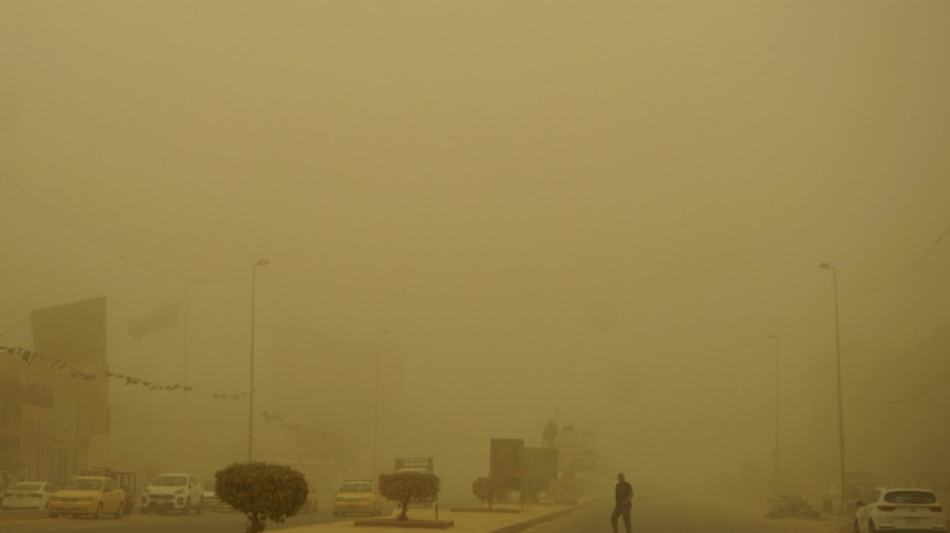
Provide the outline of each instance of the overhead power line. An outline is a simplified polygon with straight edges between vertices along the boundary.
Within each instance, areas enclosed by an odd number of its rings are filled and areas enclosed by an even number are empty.
[[[119,259],[154,273],[188,282],[207,283],[233,283],[246,280],[245,278],[229,280],[214,280],[193,278],[158,268],[148,264],[131,258],[119,252],[83,230],[53,210],[21,186],[0,169],[0,176],[29,200],[48,214],[86,240],[101,249]]]
[[[890,286],[902,279],[915,269],[928,258],[950,232],[950,226],[948,226],[929,249],[904,271],[894,278],[887,282],[878,286],[867,289],[864,291],[869,292],[879,290]]]

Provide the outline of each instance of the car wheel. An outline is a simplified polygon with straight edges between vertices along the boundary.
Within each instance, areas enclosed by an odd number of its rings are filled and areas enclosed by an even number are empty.
[[[125,502],[119,502],[119,503],[116,508],[114,515],[115,519],[121,519],[123,515],[124,503]]]
[[[99,503],[93,515],[93,519],[100,519],[102,515],[103,509],[103,504]]]
[[[203,500],[199,500],[198,504],[195,507],[195,513],[197,514],[201,514],[203,513],[204,505]]]
[[[877,530],[873,522],[874,521],[869,521],[868,524],[868,533],[875,533],[878,531]]]
[[[853,524],[853,532],[856,533],[861,533],[859,524],[857,520],[855,520]]]
[[[191,509],[191,505],[190,500],[186,500],[185,503],[184,507],[182,508],[181,513],[183,515],[187,515]]]
[[[141,507],[141,513],[144,514],[149,514],[150,511],[149,510],[147,507]]]

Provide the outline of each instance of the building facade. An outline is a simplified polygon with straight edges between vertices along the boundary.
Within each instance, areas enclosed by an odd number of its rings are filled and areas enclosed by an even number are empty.
[[[8,470],[21,479],[60,480],[88,467],[89,445],[93,435],[109,433],[108,371],[106,343],[106,298],[98,298],[36,310],[32,314],[32,348],[5,347],[0,362],[0,470]]]

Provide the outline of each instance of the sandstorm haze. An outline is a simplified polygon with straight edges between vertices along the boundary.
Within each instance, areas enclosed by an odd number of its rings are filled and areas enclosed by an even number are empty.
[[[950,406],[950,243],[945,241],[950,220],[950,66],[950,5],[944,2],[20,2],[0,2],[0,216],[4,257],[0,293],[0,345],[29,347],[32,310],[101,296],[108,297],[110,369],[124,374],[196,387],[190,395],[111,383],[112,434],[96,445],[99,461],[207,474],[247,455],[247,402],[212,397],[248,391],[252,263],[270,260],[256,269],[256,402],[261,410],[353,443],[349,473],[369,473],[374,439],[374,373],[379,360],[378,458],[382,469],[397,455],[433,455],[446,489],[465,496],[474,477],[487,474],[489,438],[507,436],[538,444],[548,419],[596,432],[604,477],[622,469],[631,481],[694,491],[769,492],[773,475],[776,346],[779,357],[780,470],[785,491],[812,494],[838,484],[834,287],[824,261],[837,267],[847,465],[884,481],[947,482],[950,438],[942,424]],[[286,427],[259,417],[255,423],[257,459],[322,458],[320,450],[302,450]],[[129,320],[177,303],[180,323],[134,341],[125,330]],[[200,452],[180,460],[169,430],[193,434]]]

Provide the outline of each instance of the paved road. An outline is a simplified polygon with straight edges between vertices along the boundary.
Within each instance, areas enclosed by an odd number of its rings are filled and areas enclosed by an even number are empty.
[[[637,499],[634,505],[633,533],[849,533],[848,520],[839,518],[824,518],[820,520],[792,519],[767,519],[762,516],[764,509],[723,504],[673,502],[668,500]],[[201,515],[145,515],[134,513],[121,519],[105,518],[98,520],[65,518],[51,519],[34,511],[33,518],[5,515],[0,523],[0,530],[7,533],[244,533],[245,517],[238,513],[205,513]],[[449,533],[513,533],[519,530],[525,533],[611,533],[609,518],[612,505],[607,499],[590,502],[573,508],[548,506],[535,506],[519,513],[458,513],[446,512],[439,517],[454,519],[455,528],[443,530]],[[293,517],[284,524],[268,523],[267,531],[290,529],[287,533],[394,533],[407,531],[402,529],[375,527],[355,527],[352,521],[333,517],[325,509],[318,513]],[[532,526],[516,527],[527,520],[539,522]]]
[[[243,533],[246,522],[244,515],[234,512],[204,513],[200,515],[154,514],[133,513],[120,519],[104,518],[97,520],[89,518],[48,518],[45,513],[16,511],[8,511],[1,515],[0,530],[4,533],[163,533]],[[303,526],[338,521],[328,513],[322,511],[314,514],[304,514],[290,518],[283,524],[273,524],[268,522],[267,531],[299,526]]]
[[[808,520],[802,519],[765,519],[756,508],[744,508],[721,504],[687,504],[656,500],[635,500],[633,515],[633,533],[839,533],[846,521],[839,519]],[[608,500],[600,500],[579,508],[574,512],[523,530],[524,533],[612,533],[609,518],[613,504]],[[620,533],[624,532],[622,520],[618,524]]]

